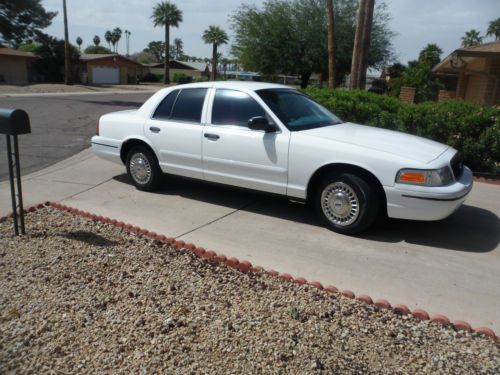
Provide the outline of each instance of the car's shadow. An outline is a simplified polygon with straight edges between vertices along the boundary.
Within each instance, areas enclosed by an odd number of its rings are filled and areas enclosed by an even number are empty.
[[[372,229],[356,237],[361,241],[365,240],[392,243],[404,242],[420,245],[445,249],[478,253],[494,251],[500,242],[500,221],[497,215],[489,210],[467,205],[463,205],[459,210],[445,220],[429,222],[388,219],[378,222]],[[169,175],[160,189],[153,194],[180,196],[190,199],[273,217],[286,220],[322,227],[321,223],[308,205],[291,202],[285,199],[247,191],[180,178]],[[125,173],[114,177],[116,181],[132,185],[129,178]]]

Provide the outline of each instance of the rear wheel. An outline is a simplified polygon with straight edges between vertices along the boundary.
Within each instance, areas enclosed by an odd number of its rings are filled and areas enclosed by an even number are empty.
[[[153,191],[159,186],[161,179],[162,173],[160,169],[155,155],[148,147],[142,146],[135,146],[128,152],[126,161],[127,171],[129,176],[133,182],[137,189],[145,191]]]
[[[374,222],[378,215],[380,207],[380,201],[375,191],[366,180],[356,175],[348,173],[342,173],[342,174],[325,177],[321,182],[317,190],[315,198],[315,207],[318,214],[326,226],[330,229],[337,232],[345,234],[354,234],[359,233],[369,228]]]

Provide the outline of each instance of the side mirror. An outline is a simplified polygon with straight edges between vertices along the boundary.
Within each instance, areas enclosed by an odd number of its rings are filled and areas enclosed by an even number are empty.
[[[248,128],[252,130],[262,130],[266,132],[275,132],[276,128],[272,125],[271,125],[266,117],[262,116],[257,116],[249,119],[248,124]]]

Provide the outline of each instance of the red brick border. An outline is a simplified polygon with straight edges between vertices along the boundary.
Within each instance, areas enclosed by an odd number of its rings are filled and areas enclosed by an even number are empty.
[[[305,278],[299,277],[294,277],[287,273],[280,273],[274,270],[266,270],[262,267],[253,265],[247,260],[240,261],[233,257],[229,258],[212,250],[206,250],[191,243],[187,244],[184,241],[158,234],[136,226],[119,221],[80,210],[55,202],[47,201],[47,202],[28,207],[24,209],[24,213],[34,212],[39,209],[50,207],[105,224],[109,224],[134,234],[141,236],[150,238],[154,240],[174,247],[179,250],[186,250],[207,261],[213,263],[224,264],[241,272],[265,273],[273,277],[278,277],[287,282],[292,282],[302,285],[309,285],[315,288],[331,293],[339,294],[350,299],[355,299],[361,303],[372,304],[378,308],[391,310],[395,313],[401,315],[410,315],[419,320],[427,320],[447,326],[451,326],[457,331],[465,331],[487,336],[500,341],[500,336],[497,336],[493,330],[487,327],[480,327],[473,329],[469,323],[462,321],[455,321],[452,325],[446,316],[438,314],[430,316],[425,310],[420,309],[416,309],[412,311],[405,305],[397,304],[393,306],[386,300],[382,299],[377,299],[374,303],[370,296],[366,295],[355,295],[351,290],[345,290],[339,291],[335,286],[329,285],[325,287],[318,281],[312,281],[308,282]],[[0,218],[0,223],[6,222],[13,214],[8,214]]]

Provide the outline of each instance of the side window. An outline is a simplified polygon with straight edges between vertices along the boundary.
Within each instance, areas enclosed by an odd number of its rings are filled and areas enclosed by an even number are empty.
[[[266,116],[264,109],[251,97],[246,93],[234,90],[224,89],[217,89],[214,99],[212,114],[212,124],[221,125],[233,125],[244,126],[246,127],[250,118],[258,116]]]
[[[178,95],[180,91],[181,90],[174,90],[165,97],[158,106],[154,113],[153,118],[158,119],[169,119],[172,111],[172,108]]]
[[[172,110],[171,114],[170,119],[175,120],[194,122],[201,123],[201,117],[205,96],[208,88],[193,88],[191,89],[182,89],[179,94]]]

